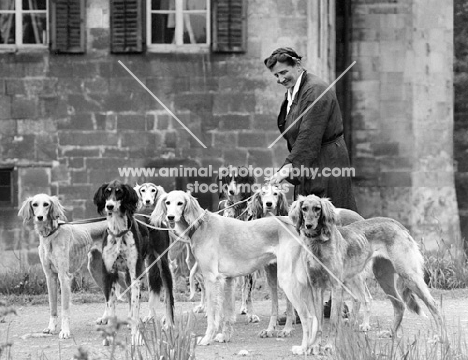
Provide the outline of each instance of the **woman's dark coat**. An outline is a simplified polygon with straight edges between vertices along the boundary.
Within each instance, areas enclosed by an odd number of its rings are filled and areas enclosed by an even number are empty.
[[[301,165],[306,168],[319,170],[314,179],[311,171],[303,176],[292,176],[288,181],[295,185],[295,198],[299,195],[305,195],[314,194],[320,197],[328,197],[336,207],[346,208],[357,211],[354,195],[352,191],[351,176],[322,176],[322,170],[329,171],[336,169],[350,168],[349,156],[343,136],[343,126],[340,108],[333,88],[324,93],[328,86],[327,84],[315,75],[304,72],[302,76],[300,88],[292,102],[289,114],[286,114],[288,101],[286,97],[282,105],[278,119],[278,128],[282,134],[294,121],[294,125],[282,136],[287,140],[287,145],[290,152],[284,164],[292,163],[297,172],[301,169]],[[300,115],[323,94],[323,95],[301,118]]]

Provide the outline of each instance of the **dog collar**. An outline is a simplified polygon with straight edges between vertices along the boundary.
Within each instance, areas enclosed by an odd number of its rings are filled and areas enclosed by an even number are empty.
[[[205,210],[203,215],[194,223],[191,225],[187,235],[191,239],[193,235],[198,229],[205,220],[206,216],[207,216],[208,212]]]

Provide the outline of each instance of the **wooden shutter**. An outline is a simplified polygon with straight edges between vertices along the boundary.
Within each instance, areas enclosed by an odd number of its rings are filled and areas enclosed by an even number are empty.
[[[111,0],[111,9],[110,13],[111,29],[111,53],[135,53],[142,52],[143,50],[142,19],[142,0]]]
[[[213,42],[212,46],[214,51],[219,52],[246,52],[247,28],[247,0],[213,0]]]
[[[52,22],[51,27],[51,49],[57,53],[85,53],[85,23],[84,19],[85,9],[85,0],[53,0],[51,3],[51,18]]]

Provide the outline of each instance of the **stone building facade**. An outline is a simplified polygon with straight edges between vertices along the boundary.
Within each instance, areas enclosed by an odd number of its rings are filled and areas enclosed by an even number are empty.
[[[303,54],[306,68],[331,82],[355,59],[356,63],[337,85],[353,165],[356,169],[355,188],[359,208],[364,216],[391,216],[409,227],[417,240],[433,249],[440,238],[455,244],[460,242],[459,221],[453,179],[452,126],[453,122],[452,65],[453,8],[451,1],[421,0],[275,0],[232,1],[243,6],[243,48],[232,51],[214,51],[212,46],[190,49],[169,47],[160,51],[145,46],[145,22],[140,30],[144,38],[142,51],[129,54],[113,52],[111,47],[114,37],[112,11],[118,0],[84,1],[84,34],[76,41],[83,42],[84,51],[67,55],[54,48],[1,51],[0,56],[0,173],[10,173],[11,200],[1,203],[0,250],[5,251],[34,248],[37,240],[32,232],[25,230],[16,215],[20,204],[28,196],[41,192],[57,195],[68,209],[70,220],[97,216],[92,200],[94,192],[103,183],[116,178],[131,182],[149,180],[162,185],[168,190],[185,187],[187,182],[203,178],[120,176],[118,169],[125,167],[197,167],[237,165],[268,167],[281,165],[286,155],[285,143],[281,140],[271,149],[267,146],[277,138],[276,117],[284,92],[263,64],[263,59],[279,46],[291,46]],[[193,138],[126,70],[122,63],[197,136],[206,148]],[[213,208],[217,196],[200,195],[204,206]]]

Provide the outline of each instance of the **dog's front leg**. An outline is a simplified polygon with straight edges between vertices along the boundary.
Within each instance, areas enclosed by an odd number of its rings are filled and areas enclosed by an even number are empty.
[[[45,267],[44,269],[48,291],[48,295],[50,312],[49,322],[48,327],[43,330],[43,333],[52,334],[56,332],[58,323],[57,298],[58,296],[58,275],[52,271],[49,267],[46,271]]]
[[[143,345],[143,340],[139,332],[139,325],[140,317],[139,313],[140,307],[140,297],[141,281],[136,278],[135,274],[130,278],[132,279],[131,286],[131,304],[132,308],[131,317],[131,333],[132,345]]]
[[[343,290],[340,288],[332,288],[331,291],[331,297],[332,301],[330,317],[330,328],[327,343],[323,348],[324,352],[333,352],[333,339],[336,338],[339,324],[342,318],[343,300]]]
[[[61,324],[61,330],[59,334],[59,338],[64,339],[68,339],[70,336],[70,316],[71,294],[71,289],[72,275],[67,271],[65,271],[65,268],[59,268],[59,273],[58,278],[60,283],[61,289],[61,317],[62,315]]]
[[[270,289],[271,304],[271,308],[270,319],[267,329],[263,330],[258,335],[263,338],[268,337],[273,337],[275,332],[278,319],[278,292],[277,269],[277,264],[271,264],[266,266],[265,265],[265,270],[268,284]]]
[[[222,308],[223,316],[223,327],[222,332],[216,336],[215,341],[220,342],[229,342],[231,337],[233,333],[233,326],[236,320],[235,307],[235,294],[234,290],[236,282],[233,278],[226,278],[224,286],[224,300]]]
[[[204,346],[210,344],[213,339],[216,332],[219,327],[219,312],[221,311],[217,292],[218,292],[217,285],[218,280],[212,275],[206,276],[203,273],[204,277],[204,281],[205,293],[207,304],[206,310],[207,316],[207,329],[205,334],[203,338],[199,341],[198,345]]]
[[[46,279],[46,284],[47,284],[50,315],[48,327],[43,330],[43,333],[50,334],[54,333],[56,331],[58,323],[57,311],[58,281],[58,274],[52,271],[50,262],[46,258],[44,246],[41,239],[41,243],[39,247],[39,255],[40,259]]]

